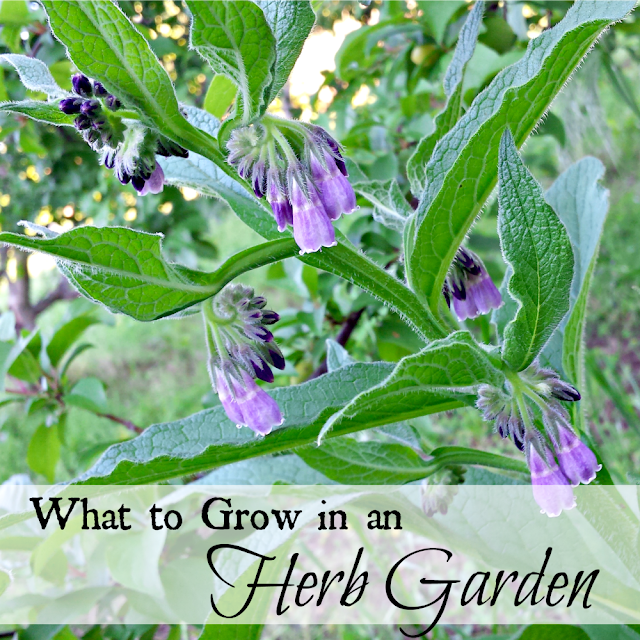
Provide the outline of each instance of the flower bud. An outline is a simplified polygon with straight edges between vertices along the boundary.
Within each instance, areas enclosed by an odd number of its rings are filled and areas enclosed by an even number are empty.
[[[113,111],[116,111],[121,108],[122,104],[118,98],[112,95],[108,95],[105,100],[105,103],[108,108]]]
[[[91,128],[91,119],[87,116],[83,114],[79,114],[74,120],[74,124],[75,128],[79,131],[83,131]]]
[[[74,96],[73,98],[66,98],[61,100],[59,104],[59,109],[64,113],[69,115],[74,114],[80,113],[81,105],[83,104],[83,100]]]
[[[91,100],[87,100],[83,102],[80,108],[81,113],[89,116],[93,116],[97,114],[100,110],[101,106],[98,100],[92,99]]]
[[[83,74],[79,73],[80,74],[75,74],[72,78],[72,86],[74,92],[82,97],[86,98],[90,98],[93,94],[93,90],[92,85],[90,79]]]
[[[294,238],[300,249],[300,254],[316,252],[323,247],[331,247],[336,245],[335,234],[332,223],[327,214],[314,186],[308,185],[309,196],[307,198],[295,179],[292,182],[292,189],[291,200],[293,212],[293,222]]]
[[[94,95],[101,98],[105,98],[108,94],[107,90],[106,90],[102,84],[102,83],[95,81],[93,85]]]

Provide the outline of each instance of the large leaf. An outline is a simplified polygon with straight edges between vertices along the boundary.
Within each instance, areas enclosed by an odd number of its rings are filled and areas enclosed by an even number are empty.
[[[78,291],[90,299],[100,303],[115,313],[123,313],[144,322],[172,315],[215,295],[223,286],[245,271],[292,256],[297,248],[293,240],[285,239],[253,247],[232,257],[213,273],[204,273],[169,263],[162,257],[161,236],[122,227],[79,227],[51,238],[36,238],[13,233],[0,233],[1,242],[52,256]]]
[[[187,2],[192,17],[190,35],[191,45],[211,66],[216,73],[225,75],[230,78],[237,84],[239,91],[239,101],[245,122],[249,122],[263,113],[268,105],[268,93],[272,78],[271,70],[276,60],[275,39],[262,11],[257,5],[248,0],[237,0],[232,2],[225,0],[199,0]]]
[[[206,145],[207,139],[187,122],[181,113],[172,83],[166,71],[150,48],[149,44],[115,3],[108,0],[70,0],[63,2],[52,0],[43,0],[42,4],[47,12],[51,29],[56,37],[64,44],[70,57],[80,71],[99,81],[128,107],[135,108],[145,122],[157,128],[170,138],[182,143],[193,140]]]
[[[57,329],[46,347],[47,354],[50,362],[53,367],[57,367],[60,362],[72,345],[84,332],[90,326],[101,322],[100,317],[91,311],[87,311],[72,318]]]
[[[569,309],[569,297],[573,275],[574,256],[566,229],[554,211],[545,200],[540,186],[530,174],[520,158],[510,131],[506,130],[501,141],[499,165],[499,230],[503,255],[513,271],[508,287],[509,295],[520,303],[515,318],[505,327],[502,355],[505,362],[515,370],[522,370],[531,364],[543,348]]]
[[[155,483],[168,479],[217,468],[230,463],[264,455],[288,450],[309,444],[315,441],[322,426],[330,415],[341,408],[361,392],[381,382],[392,371],[392,365],[381,363],[350,365],[301,385],[275,389],[271,394],[277,401],[285,418],[285,423],[264,438],[259,438],[248,428],[238,429],[226,416],[221,406],[206,410],[176,422],[151,426],[136,438],[110,447],[91,469],[77,479],[80,484],[136,484]],[[350,432],[347,428],[334,434],[339,435]]]
[[[320,446],[305,447],[296,451],[308,464],[330,478],[343,484],[361,485],[403,484],[427,477],[445,466],[474,464],[526,473],[527,467],[523,461],[481,451],[459,447],[444,447],[434,450],[430,456],[421,456],[413,449],[402,445],[377,442],[359,442],[352,438],[344,437],[326,441]]]
[[[457,332],[444,339],[435,341],[418,353],[402,359],[387,379],[377,386],[362,393],[328,421],[320,435],[320,439],[334,430],[341,432],[345,429],[363,428],[383,425],[472,404],[475,399],[474,388],[483,383],[499,386],[504,382],[503,374],[493,365],[484,351],[480,349],[467,332]]]
[[[298,485],[334,484],[331,480],[308,465],[298,455],[286,455],[282,456],[266,456],[244,460],[217,469],[197,480],[194,484],[217,486],[222,485],[256,485],[260,486],[282,483]]]
[[[409,279],[414,289],[426,295],[432,310],[436,312],[440,303],[442,287],[455,253],[496,183],[499,141],[505,126],[512,130],[516,145],[521,146],[589,49],[608,25],[623,18],[635,6],[633,1],[600,1],[582,0],[571,7],[562,22],[530,42],[526,53],[520,61],[498,74],[487,89],[478,95],[467,112],[436,147],[426,170],[426,187],[416,214],[412,237],[407,242],[407,258]]]
[[[478,0],[469,14],[461,30],[453,57],[446,72],[444,80],[444,88],[447,101],[445,108],[435,119],[435,128],[433,132],[421,140],[407,163],[407,175],[410,181],[412,192],[418,195],[422,193],[426,186],[426,166],[438,141],[454,126],[460,115],[464,74],[467,64],[473,55],[475,49],[484,11],[484,0]]]
[[[42,101],[30,100],[13,102],[7,102],[0,104],[0,111],[24,115],[37,121],[58,126],[73,126],[75,116],[62,113],[59,108],[57,103],[51,103]]]
[[[603,165],[597,158],[589,157],[581,160],[570,167],[558,178],[547,192],[545,197],[567,229],[575,258],[574,273],[570,295],[570,311],[554,333],[543,354],[548,363],[559,371],[563,370],[567,377],[579,388],[583,388],[583,339],[589,290],[596,262],[600,240],[609,205],[609,191],[598,184],[606,171]]]
[[[298,0],[294,2],[279,0],[256,0],[256,4],[261,8],[275,38],[276,56],[273,81],[270,88],[268,103],[275,99],[288,79],[290,73],[315,22],[315,16],[309,0]]]
[[[58,98],[67,95],[65,91],[59,87],[45,63],[35,58],[29,56],[13,54],[3,54],[0,59],[8,62],[15,68],[19,75],[22,84],[28,89],[32,91],[45,93],[49,98]]]
[[[293,240],[285,239],[257,246],[235,255],[216,271],[208,274],[165,262],[161,252],[161,236],[125,228],[98,228],[84,225],[54,237],[41,238],[5,232],[0,233],[0,241],[24,249],[42,252],[55,258],[60,267],[80,293],[116,312],[123,313],[141,321],[151,321],[177,313],[214,295],[227,283],[248,269],[267,264],[293,255],[297,248]]]
[[[52,484],[55,478],[55,468],[60,456],[60,443],[57,431],[57,424],[49,427],[43,424],[38,427],[35,432],[30,441],[27,453],[27,462],[33,471],[42,475]]]

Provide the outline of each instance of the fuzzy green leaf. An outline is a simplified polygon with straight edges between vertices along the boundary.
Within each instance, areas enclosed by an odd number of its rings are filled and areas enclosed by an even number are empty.
[[[279,0],[256,0],[256,4],[261,8],[275,38],[276,48],[276,57],[273,82],[270,88],[268,103],[275,99],[288,79],[290,73],[315,22],[315,15],[309,0],[298,0],[294,2]]]
[[[423,192],[426,186],[426,167],[436,145],[440,140],[456,123],[460,115],[464,74],[467,64],[473,55],[475,49],[484,11],[484,0],[478,0],[469,14],[461,30],[453,57],[445,74],[444,83],[445,94],[448,99],[445,107],[435,120],[435,130],[421,140],[409,160],[407,166],[407,175],[410,181],[412,192],[419,195]]]
[[[357,182],[353,186],[354,190],[371,202],[374,206],[373,216],[375,220],[387,227],[402,233],[408,218],[414,213],[403,194],[396,179],[386,181]]]
[[[248,0],[238,0],[231,2],[224,0],[200,0],[187,2],[192,18],[190,35],[191,45],[211,66],[216,73],[225,75],[235,82],[239,90],[239,105],[246,123],[263,114],[268,105],[268,93],[272,78],[271,70],[276,60],[275,39],[262,11],[257,5]]]
[[[377,386],[362,393],[328,421],[320,433],[320,440],[333,430],[343,431],[346,427],[350,430],[383,425],[472,404],[475,399],[473,391],[477,386],[484,383],[499,387],[503,381],[503,374],[494,367],[484,351],[479,348],[471,336],[465,332],[457,332],[444,339],[435,341],[418,353],[406,357],[401,360],[387,379]]]
[[[274,262],[293,255],[297,248],[293,240],[283,239],[255,247],[235,255],[213,273],[205,273],[169,263],[163,258],[161,250],[161,236],[125,228],[98,228],[86,226],[73,229],[54,237],[41,238],[5,232],[0,233],[0,241],[24,249],[41,252],[54,257],[61,269],[80,293],[92,300],[102,304],[114,313],[123,313],[141,321],[151,321],[177,313],[214,295],[227,283],[246,270]]]
[[[24,115],[37,121],[58,126],[73,126],[75,116],[62,113],[58,107],[58,103],[51,103],[42,101],[28,100],[23,101],[0,103],[0,111]]]
[[[274,389],[271,394],[278,402],[286,422],[264,438],[259,438],[248,428],[238,429],[227,417],[221,406],[206,410],[176,422],[151,426],[136,438],[110,447],[91,469],[77,479],[80,484],[146,484],[217,468],[227,464],[260,456],[289,450],[315,442],[320,429],[329,416],[363,391],[381,382],[392,371],[392,366],[384,363],[350,365],[301,385]],[[334,435],[342,435],[350,430],[336,431]]]
[[[520,61],[499,73],[487,89],[478,95],[466,113],[436,147],[426,170],[426,187],[416,214],[413,235],[407,243],[408,276],[413,288],[426,296],[434,313],[438,311],[443,283],[455,253],[496,184],[499,142],[505,126],[512,130],[516,146],[520,147],[595,41],[610,24],[623,18],[635,6],[633,1],[602,1],[582,0],[571,7],[562,21],[530,42],[526,53]]]
[[[499,164],[499,230],[503,255],[513,271],[508,287],[510,296],[520,303],[515,318],[505,327],[502,357],[513,370],[522,370],[531,364],[546,344],[569,309],[569,297],[573,275],[574,256],[566,229],[554,211],[544,199],[541,187],[530,174],[520,158],[510,131],[506,130],[501,140]]]
[[[51,98],[59,98],[65,96],[66,92],[59,87],[45,63],[35,58],[29,56],[13,54],[3,54],[0,59],[9,63],[15,68],[19,75],[22,84],[28,89],[32,91],[44,93]]]

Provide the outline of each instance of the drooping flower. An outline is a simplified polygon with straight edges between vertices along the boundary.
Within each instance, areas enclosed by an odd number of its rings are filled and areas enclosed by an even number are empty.
[[[249,182],[258,198],[266,197],[271,206],[279,231],[284,231],[288,225],[292,225],[294,237],[303,253],[313,252],[336,244],[332,221],[357,209],[355,194],[347,178],[347,171],[338,143],[320,127],[299,122],[286,121],[267,114],[258,124],[233,130],[227,145],[229,163],[236,167],[240,176]]]
[[[568,481],[556,462],[551,451],[543,444],[543,456],[539,453],[536,446],[530,441],[528,449],[527,461],[531,474],[534,498],[541,509],[542,513],[546,513],[550,517],[558,517],[563,510],[568,510],[576,506],[574,494]]]
[[[123,105],[117,97],[109,93],[100,82],[93,81],[82,74],[75,74],[72,79],[73,89],[76,95],[62,99],[59,103],[60,110],[65,114],[76,115],[74,122],[76,129],[81,132],[85,141],[96,151],[101,154],[102,161],[107,168],[112,169],[123,184],[131,183],[140,196],[150,193],[161,193],[164,185],[164,172],[156,160],[155,155],[187,157],[189,153],[177,144],[161,136],[139,123],[125,122],[118,112]]]
[[[444,294],[448,304],[452,301],[455,314],[460,321],[477,317],[501,306],[503,302],[499,291],[494,284],[481,259],[475,253],[461,246],[458,251],[446,280]]]
[[[594,480],[601,467],[598,463],[595,454],[581,441],[572,428],[569,414],[560,402],[574,402],[580,399],[580,393],[570,384],[560,379],[556,372],[547,368],[541,368],[535,363],[523,371],[510,375],[502,389],[485,384],[479,387],[477,405],[486,420],[494,421],[496,429],[503,438],[510,437],[518,448],[525,453],[531,473],[535,499],[545,513],[553,516],[574,505],[571,485],[576,486],[581,482],[587,484]]]
[[[267,328],[279,320],[278,313],[265,309],[266,298],[254,295],[253,289],[237,284],[228,285],[215,297],[211,307],[204,308],[209,354],[209,370],[213,387],[217,393],[228,417],[240,427],[247,426],[260,435],[265,435],[284,421],[277,403],[255,382],[255,378],[268,382],[274,382],[272,367],[282,370],[285,365],[284,357],[276,344],[272,332]]]

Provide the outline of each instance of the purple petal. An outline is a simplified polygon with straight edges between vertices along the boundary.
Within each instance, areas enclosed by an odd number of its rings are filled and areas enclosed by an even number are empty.
[[[157,194],[163,191],[164,183],[164,173],[159,163],[156,163],[156,167],[151,175],[146,181],[142,189],[140,190],[139,195],[143,196],[149,193],[153,194]]]
[[[550,517],[558,517],[563,510],[568,510],[576,506],[575,498],[571,486],[555,461],[550,451],[546,449],[547,462],[545,462],[534,447],[530,444],[530,451],[529,462],[534,498],[541,509],[542,513],[546,513]]]
[[[468,290],[468,296],[473,298],[476,306],[480,314],[487,314],[490,310],[499,308],[502,304],[501,294],[486,271],[484,271],[476,278],[471,278]]]
[[[336,246],[335,233],[332,224],[318,196],[317,192],[313,186],[309,185],[310,200],[306,199],[305,195],[294,180],[292,191],[293,219],[294,238],[300,249],[300,254],[316,252],[323,247]]]
[[[556,450],[559,465],[563,473],[571,482],[574,487],[581,483],[588,484],[595,479],[597,473],[602,467],[597,461],[596,457],[592,450],[588,447],[574,434],[566,428],[560,427],[559,432],[559,445]]]
[[[267,435],[273,428],[282,424],[283,418],[280,410],[275,400],[268,395],[264,390],[257,386],[254,380],[247,374],[243,372],[243,388],[234,382],[234,389],[236,386],[244,392],[242,395],[237,391],[237,402],[243,416],[244,424],[260,435]]]
[[[244,425],[244,418],[242,412],[227,383],[223,374],[218,370],[216,370],[216,382],[217,392],[222,405],[229,419],[238,425]]]
[[[453,299],[453,303],[454,311],[459,321],[462,321],[475,318],[479,314],[473,296],[467,295],[466,299],[461,300],[454,296]]]
[[[325,160],[327,164],[328,170],[324,169],[320,162],[312,156],[311,163],[313,175],[319,190],[319,195],[327,214],[331,220],[336,220],[344,213],[348,214],[356,210],[356,196],[350,183],[337,167],[335,160],[330,154],[325,153]]]

